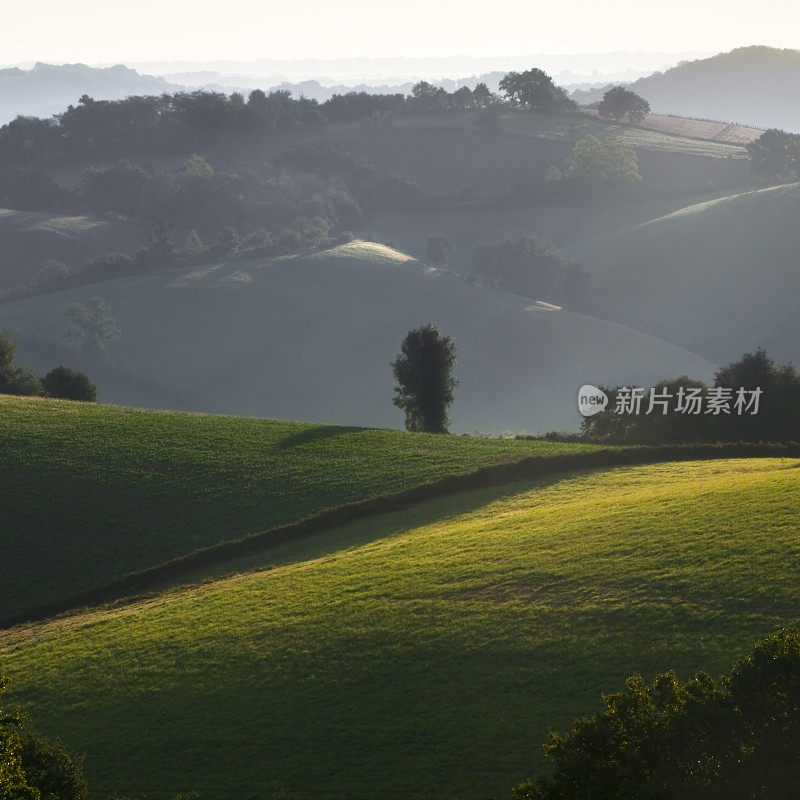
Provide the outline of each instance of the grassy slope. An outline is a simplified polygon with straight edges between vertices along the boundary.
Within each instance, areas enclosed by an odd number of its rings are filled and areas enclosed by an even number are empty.
[[[738,194],[694,205],[650,222],[565,250],[568,255],[580,261],[592,276],[593,309],[599,316],[616,320],[721,361],[733,359],[743,351],[762,344],[781,359],[800,359],[800,333],[795,299],[800,295],[800,272],[797,267],[797,253],[800,248],[800,228],[797,224],[800,183]]]
[[[379,427],[400,427],[403,416],[391,403],[394,382],[389,364],[408,330],[430,321],[456,340],[458,352],[456,375],[460,382],[452,412],[453,431],[462,432],[538,431],[576,427],[579,420],[574,404],[575,389],[586,382],[645,382],[684,372],[710,378],[714,365],[685,351],[632,330],[580,314],[537,310],[528,299],[474,285],[445,272],[433,270],[383,245],[358,241],[321,252],[281,258],[240,258],[200,268],[178,268],[163,273],[110,281],[0,305],[0,324],[40,338],[40,353],[20,348],[19,361],[44,370],[61,360],[84,369],[97,380],[101,398],[111,402],[156,405],[162,395],[146,400],[146,386],[136,386],[136,396],[107,381],[99,363],[84,363],[77,351],[61,356],[65,309],[70,303],[99,295],[107,299],[123,336],[109,346],[103,359],[186,398],[169,407]]]
[[[300,519],[322,509],[407,488],[445,475],[470,471],[478,467],[581,446],[463,437],[441,437],[387,430],[366,430],[226,417],[155,413],[122,408],[0,396],[0,505],[3,509],[0,616],[81,591],[200,548]]]
[[[7,632],[0,641],[3,670],[12,676],[17,697],[31,705],[43,728],[88,753],[88,770],[97,792],[147,793],[157,800],[176,790],[193,790],[216,800],[262,798],[481,798],[505,795],[512,783],[542,767],[539,746],[548,728],[563,728],[575,714],[597,707],[600,691],[614,688],[634,669],[649,674],[674,666],[684,676],[699,668],[718,673],[757,636],[800,617],[798,463],[789,459],[681,463],[622,469],[463,494],[334,530],[270,554],[276,569],[235,576],[110,610],[100,610]]]

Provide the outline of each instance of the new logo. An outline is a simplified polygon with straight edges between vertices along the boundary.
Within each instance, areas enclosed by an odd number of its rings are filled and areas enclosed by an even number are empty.
[[[604,410],[608,403],[608,396],[600,389],[592,385],[586,384],[579,389],[578,396],[578,408],[581,415],[585,417],[592,416]]]

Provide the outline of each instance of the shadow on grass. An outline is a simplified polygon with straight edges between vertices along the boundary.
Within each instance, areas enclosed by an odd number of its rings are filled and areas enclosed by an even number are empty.
[[[347,426],[339,426],[332,425],[313,427],[295,434],[288,436],[276,443],[275,448],[276,451],[284,451],[324,439],[331,438],[344,434],[360,432],[362,428]]]

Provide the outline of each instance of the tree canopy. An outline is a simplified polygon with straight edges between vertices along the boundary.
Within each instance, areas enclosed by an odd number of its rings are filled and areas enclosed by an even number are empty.
[[[628,186],[641,182],[638,158],[634,149],[627,141],[615,136],[600,138],[588,136],[576,142],[567,160],[567,168],[564,174],[565,179],[589,186]]]
[[[630,123],[642,121],[650,112],[650,103],[634,92],[626,89],[622,86],[617,86],[606,91],[603,98],[598,107],[599,116],[620,120],[627,116]]]
[[[553,764],[553,775],[520,784],[513,791],[514,800],[623,800],[638,798],[659,800],[792,800],[800,795],[800,631],[789,628],[759,641],[748,655],[737,662],[730,675],[717,680],[702,672],[682,683],[674,672],[662,673],[649,683],[640,675],[631,676],[620,691],[604,696],[604,709],[593,716],[578,718],[566,734],[551,733],[543,749]]]
[[[536,111],[543,111],[570,110],[575,107],[575,103],[568,98],[564,89],[555,85],[551,77],[540,68],[534,68],[521,72],[511,71],[499,82],[499,88],[506,96],[511,104]]]
[[[768,129],[758,139],[747,146],[751,161],[751,171],[758,177],[769,180],[782,179],[794,179],[800,176],[800,135],[789,133],[776,129]]]

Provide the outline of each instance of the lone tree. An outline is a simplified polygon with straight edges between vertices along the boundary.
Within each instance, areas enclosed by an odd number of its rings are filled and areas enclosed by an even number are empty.
[[[567,168],[564,174],[565,179],[584,186],[628,186],[641,182],[637,153],[629,143],[618,137],[610,136],[602,139],[592,136],[588,136],[576,142],[567,160]]]
[[[441,335],[431,323],[408,332],[401,345],[401,352],[392,364],[394,376],[399,385],[395,387],[396,396],[393,401],[395,405],[404,410],[406,417],[406,430],[436,433],[446,433],[449,420],[448,410],[454,399],[454,391],[459,382],[451,375],[456,361],[455,343],[451,337]]]
[[[758,139],[747,146],[751,161],[751,170],[755,176],[768,180],[787,179],[795,179],[800,173],[800,135],[789,133],[776,129],[768,129]]]
[[[512,105],[535,111],[549,111],[570,110],[575,107],[575,103],[569,99],[564,89],[555,85],[551,77],[541,69],[533,68],[523,72],[510,71],[499,83],[499,88],[506,96]]]
[[[621,86],[617,86],[606,91],[603,98],[598,107],[599,114],[603,117],[608,117],[620,120],[627,116],[630,123],[638,122],[644,119],[650,112],[650,106],[649,102],[637,94]]]
[[[110,341],[120,336],[120,332],[116,327],[107,302],[103,297],[91,297],[84,303],[72,303],[65,312],[68,322],[64,335],[65,340],[81,344],[86,348],[97,351],[104,349]]]
[[[429,261],[435,266],[441,267],[447,263],[449,255],[453,250],[453,245],[451,241],[442,235],[428,236],[426,251]]]

